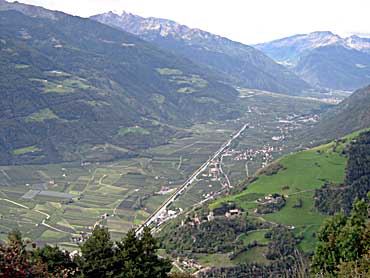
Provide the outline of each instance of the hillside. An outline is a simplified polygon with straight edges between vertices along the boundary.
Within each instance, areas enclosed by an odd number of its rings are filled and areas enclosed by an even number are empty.
[[[254,46],[275,60],[287,66],[299,76],[311,85],[326,88],[340,90],[353,90],[370,84],[370,39],[354,36],[343,38],[330,32],[312,32],[314,33],[298,35],[256,45]]]
[[[359,151],[351,151],[348,157],[344,152],[358,147],[351,142],[360,134],[356,132],[345,137],[340,140],[285,156],[275,161],[259,171],[254,178],[250,177],[227,195],[218,199],[195,211],[187,213],[185,217],[165,226],[160,233],[163,245],[169,251],[176,250],[177,254],[193,254],[202,266],[235,267],[235,271],[240,271],[237,266],[246,263],[263,269],[262,265],[277,270],[280,263],[285,264],[285,268],[292,265],[286,259],[288,255],[297,256],[295,249],[310,253],[314,250],[316,242],[316,234],[323,221],[329,216],[317,208],[316,195],[321,193],[321,188],[330,184],[333,190],[348,187],[342,185],[348,180],[345,173],[357,173],[358,169],[348,171],[346,167],[347,159],[356,160],[351,154]],[[364,159],[364,163],[368,163],[368,159]]]
[[[37,163],[64,161],[103,161],[135,155],[138,150],[151,146],[165,143],[172,137],[184,137],[187,133],[182,127],[187,127],[195,122],[207,120],[211,118],[222,119],[238,116],[238,111],[224,107],[233,102],[238,93],[232,88],[217,81],[202,68],[187,60],[163,51],[131,34],[112,28],[92,20],[85,19],[22,4],[10,4],[1,0],[0,5],[0,53],[0,90],[2,100],[0,104],[0,164]]]
[[[320,188],[326,183],[331,183],[340,184],[344,181],[346,160],[345,156],[340,153],[344,146],[343,144],[334,148],[336,144],[333,142],[331,143],[289,155],[282,158],[257,172],[257,180],[247,185],[245,190],[235,195],[218,200],[209,206],[213,209],[225,202],[234,202],[240,207],[248,211],[252,211],[259,206],[256,200],[272,194],[284,195],[286,199],[286,203],[282,208],[270,213],[256,213],[266,221],[270,221],[295,228],[296,232],[308,235],[302,243],[302,247],[308,250],[313,246],[312,241],[312,232],[316,231],[325,217],[317,211],[314,206],[314,193],[316,189]],[[344,144],[349,142],[345,140]]]
[[[311,139],[322,138],[332,139],[339,138],[344,135],[361,129],[370,127],[370,86],[355,91],[355,92],[339,104],[324,113],[321,120],[318,125],[305,132],[304,136]]]
[[[95,20],[121,29],[137,35],[146,40],[154,43],[163,48],[171,51],[203,65],[218,73],[225,81],[242,87],[260,89],[294,95],[299,95],[302,91],[310,88],[310,86],[287,69],[276,63],[261,52],[249,46],[197,29],[193,29],[170,20],[154,18],[145,18],[124,12],[120,15],[111,12],[91,17]]]
[[[316,86],[338,90],[354,90],[370,84],[370,54],[340,46],[326,46],[313,49],[312,51],[305,53],[300,56],[294,69],[294,71],[306,81],[314,86]]]

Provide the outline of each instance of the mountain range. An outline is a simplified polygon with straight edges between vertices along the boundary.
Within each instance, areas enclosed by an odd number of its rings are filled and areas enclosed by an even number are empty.
[[[195,122],[212,119],[225,119],[238,116],[239,112],[226,105],[234,101],[238,94],[235,89],[218,81],[205,69],[184,58],[166,52],[136,36],[89,19],[71,16],[60,12],[53,12],[42,8],[17,3],[11,4],[1,0],[0,5],[0,90],[2,99],[0,105],[0,164],[37,163],[46,163],[62,161],[103,161],[135,155],[137,150],[165,143],[171,138],[185,136],[187,132],[183,128],[191,125]]]
[[[370,39],[355,36],[343,38],[330,32],[318,32],[290,37],[253,47],[198,29],[194,29],[166,19],[145,18],[127,13],[117,14],[111,12],[84,18],[25,4],[0,1],[0,188],[2,207],[0,214],[0,248],[6,233],[19,227],[26,236],[48,246],[31,252],[51,263],[61,254],[69,258],[69,254],[47,245],[58,244],[67,249],[80,248],[82,257],[74,260],[85,277],[125,276],[132,267],[131,275],[158,276],[144,268],[157,258],[156,248],[143,252],[149,263],[144,264],[139,252],[146,243],[156,243],[149,236],[154,231],[170,271],[170,259],[175,258],[174,267],[204,277],[307,277],[311,257],[315,258],[325,247],[316,244],[330,228],[325,221],[326,216],[342,210],[348,215],[355,208],[351,217],[331,220],[336,231],[338,220],[345,233],[328,238],[341,243],[332,250],[345,250],[339,254],[367,251],[366,206],[359,212],[353,200],[366,198],[370,185]],[[319,94],[328,90],[351,90],[359,88],[338,105],[327,104],[348,93]],[[20,233],[16,230],[9,235],[9,243],[18,245]],[[113,244],[113,239],[132,229],[122,243]],[[107,256],[94,256],[100,243]],[[344,265],[343,270],[363,262],[359,252],[356,263]],[[81,275],[55,264],[69,275]],[[324,258],[332,263],[334,251]],[[45,271],[48,265],[38,264],[40,270]],[[361,248],[356,245],[356,238],[361,240]],[[2,269],[17,269],[6,265]],[[111,228],[112,242],[107,227]],[[14,258],[21,256],[13,252]]]
[[[278,62],[285,65],[310,84],[317,87],[340,90],[354,90],[370,84],[370,38],[362,38],[358,36],[352,36],[345,38],[328,31],[297,35],[261,44],[254,46]]]
[[[187,128],[195,123],[212,119],[221,120],[238,117],[242,112],[237,105],[238,92],[230,84],[275,91],[290,94],[297,94],[311,87],[287,69],[253,48],[204,31],[189,28],[169,20],[140,17],[126,13],[119,15],[112,13],[94,16],[93,20],[74,16],[34,6],[0,0],[0,89],[2,100],[0,104],[0,164],[45,163],[65,161],[105,161],[137,155],[143,149],[168,142],[172,138],[184,137],[189,134]],[[353,62],[355,56],[358,71],[366,71],[367,67],[361,55],[369,56],[366,40],[355,37],[338,42],[339,36],[327,32],[311,34],[311,44],[303,41],[302,35],[296,36],[301,46],[294,47],[299,62],[312,56],[313,70],[327,66],[349,68],[343,65]],[[333,138],[370,125],[370,118],[368,114],[369,92],[368,87],[357,92],[325,115],[314,134],[322,138],[327,130],[328,137]],[[342,71],[347,80],[361,84],[361,73]],[[325,75],[332,74],[338,84],[350,87],[343,78],[339,78],[334,70],[328,67]],[[335,54],[342,58],[340,62],[327,58]],[[298,64],[294,69],[302,74],[305,69]],[[313,45],[314,36],[322,38]],[[349,48],[349,41],[357,47]],[[290,61],[297,59],[289,56]],[[325,60],[321,57],[326,52]]]
[[[189,59],[206,67],[210,70],[219,74],[221,80],[242,87],[259,89],[294,95],[299,95],[302,91],[311,89],[309,85],[289,70],[278,64],[261,52],[250,46],[204,31],[197,29],[192,29],[186,26],[170,20],[151,17],[145,18],[139,16],[124,12],[121,15],[111,12],[92,16],[91,18],[102,23],[112,26],[139,36],[143,39],[153,43],[162,48]]]

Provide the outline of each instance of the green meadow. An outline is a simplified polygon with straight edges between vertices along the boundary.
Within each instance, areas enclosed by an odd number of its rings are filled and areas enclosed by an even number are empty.
[[[270,175],[266,175],[264,170],[257,172],[257,180],[248,185],[246,189],[238,194],[221,198],[210,204],[208,208],[213,209],[226,202],[234,202],[240,207],[246,210],[252,215],[262,218],[267,221],[287,226],[295,231],[295,233],[304,235],[304,239],[301,243],[301,247],[307,251],[312,250],[315,240],[314,236],[326,217],[318,212],[314,206],[314,195],[315,189],[321,188],[325,183],[331,183],[339,185],[344,182],[346,163],[346,158],[342,151],[349,142],[361,132],[356,132],[336,142],[332,142],[321,146],[291,154],[283,157],[275,161],[266,167],[272,167],[277,164],[281,165],[280,169],[277,173]],[[286,205],[280,210],[276,212],[268,214],[257,214],[255,210],[257,207],[257,200],[273,193],[284,195],[286,199]]]

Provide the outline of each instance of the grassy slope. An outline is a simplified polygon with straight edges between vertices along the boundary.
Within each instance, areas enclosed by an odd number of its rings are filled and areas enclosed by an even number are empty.
[[[274,193],[284,194],[288,196],[286,205],[279,211],[274,213],[262,215],[255,215],[265,220],[289,226],[294,226],[296,233],[302,233],[305,237],[301,244],[302,248],[307,251],[312,250],[314,246],[314,242],[313,233],[317,231],[325,218],[325,216],[317,212],[314,207],[314,190],[323,186],[325,182],[331,182],[339,184],[344,181],[346,162],[346,157],[340,154],[346,143],[341,143],[335,148],[336,143],[333,142],[308,150],[303,151],[286,156],[275,162],[283,165],[285,169],[272,176],[260,175],[256,181],[249,185],[247,189],[236,195],[223,198],[216,201],[210,205],[211,209],[217,207],[223,202],[234,201],[240,206],[254,214],[253,209],[257,206],[255,202],[258,198]],[[357,136],[361,132],[357,132],[345,137],[347,143],[351,139]],[[304,202],[301,208],[293,208],[299,198]]]
[[[264,237],[266,233],[269,230],[253,230],[241,236],[240,239],[244,241],[242,242],[246,245],[254,242],[255,241],[259,242],[260,243],[268,243],[269,241],[270,240]]]

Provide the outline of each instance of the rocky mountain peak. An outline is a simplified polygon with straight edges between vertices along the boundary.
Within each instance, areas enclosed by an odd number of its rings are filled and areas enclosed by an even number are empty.
[[[310,33],[309,32],[309,36],[337,36],[334,34],[330,31],[315,31]]]
[[[137,35],[143,39],[156,44],[161,47],[209,68],[216,72],[224,82],[235,82],[240,86],[251,88],[258,88],[272,91],[297,94],[311,87],[308,84],[289,71],[289,70],[278,64],[261,52],[249,46],[206,31],[189,27],[171,20],[151,17],[145,18],[130,14],[124,13],[118,18],[111,14],[91,16],[91,18],[102,23],[112,26],[133,34]]]
[[[370,38],[363,38],[356,35],[353,35],[349,37],[344,39],[344,43],[346,47],[354,49],[365,52],[370,52]]]
[[[318,32],[313,32],[308,34],[306,38],[308,42],[308,46],[311,48],[315,48],[324,46],[328,45],[332,45],[338,43],[342,41],[341,37],[329,31],[316,31]]]
[[[123,11],[121,15],[111,12],[94,16],[92,18],[106,24],[111,25],[122,28],[125,30],[137,35],[150,34],[154,35],[158,35],[162,37],[166,37],[170,36],[174,38],[187,40],[205,38],[212,38],[217,39],[221,37],[211,34],[208,32],[198,29],[192,29],[185,25],[180,24],[174,21],[166,19],[151,17],[146,18],[139,16]]]

